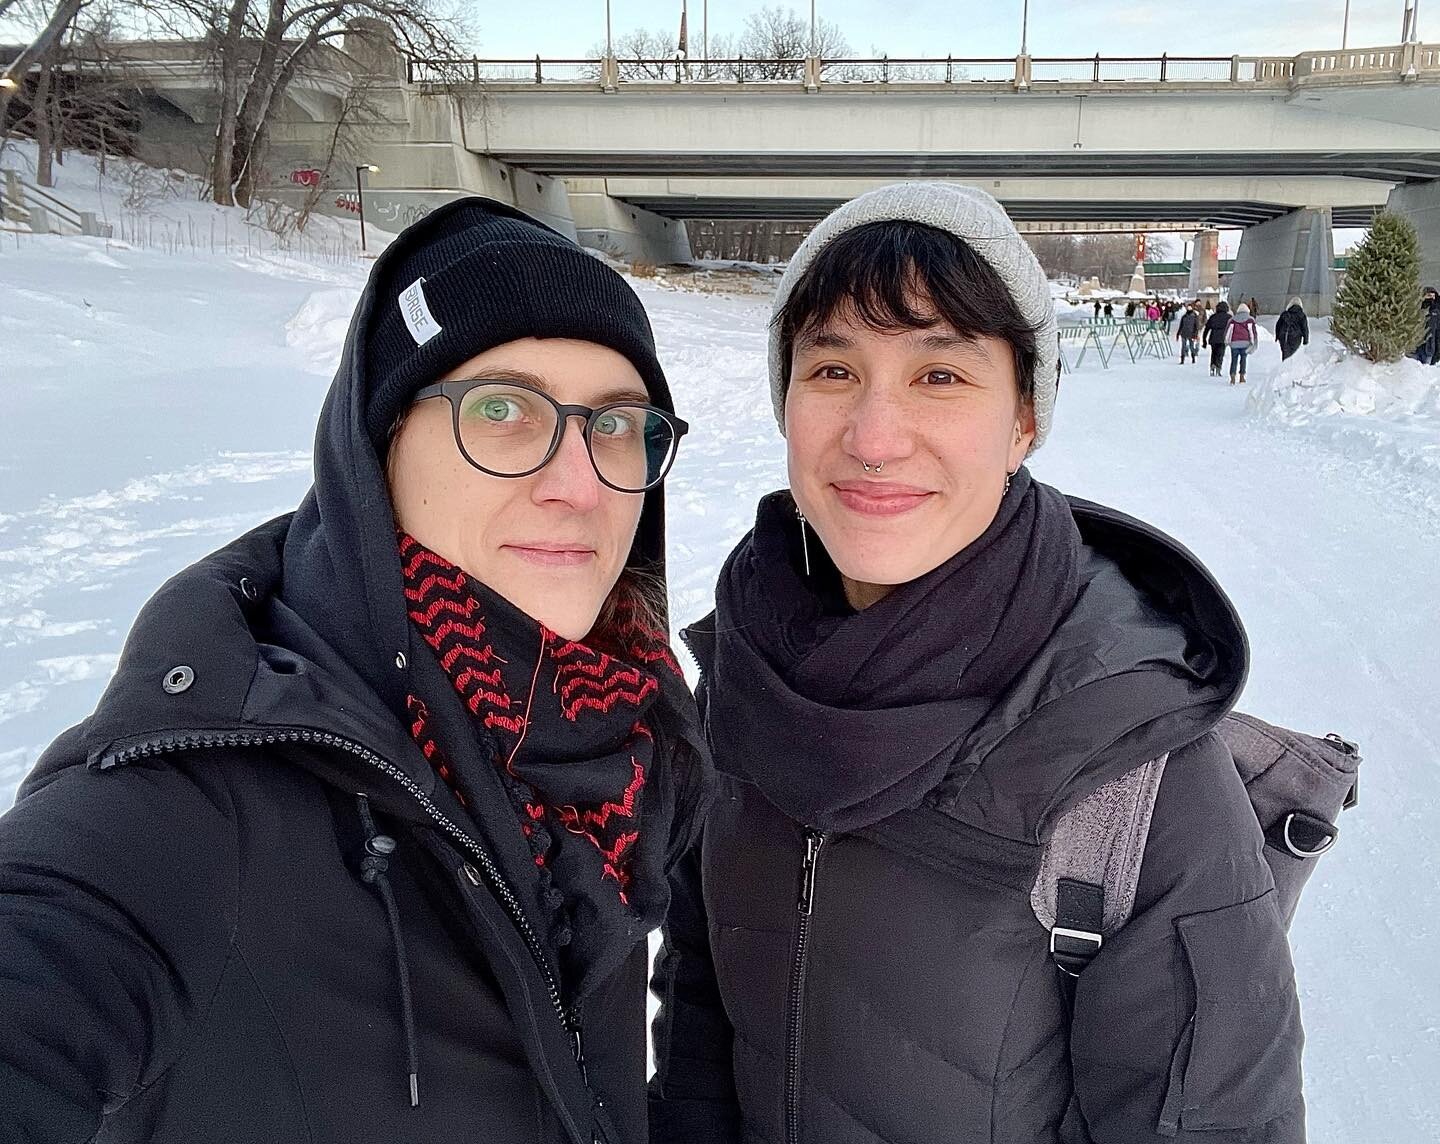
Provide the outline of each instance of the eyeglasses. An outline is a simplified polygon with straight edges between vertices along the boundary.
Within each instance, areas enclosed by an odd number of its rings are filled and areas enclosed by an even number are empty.
[[[674,461],[680,439],[690,429],[686,421],[647,403],[615,402],[597,408],[556,402],[548,393],[523,382],[481,378],[440,382],[419,389],[414,401],[444,396],[450,403],[456,445],[469,464],[490,476],[522,478],[540,470],[555,457],[570,417],[580,417],[584,422],[582,433],[589,458],[601,483],[619,492],[642,493],[663,482]]]

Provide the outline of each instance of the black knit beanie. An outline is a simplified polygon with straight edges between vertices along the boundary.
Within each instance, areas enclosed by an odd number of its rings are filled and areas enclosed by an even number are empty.
[[[464,361],[488,349],[521,338],[563,338],[591,342],[614,350],[630,360],[644,382],[652,404],[673,413],[673,402],[656,354],[652,331],[639,298],[620,274],[557,232],[509,205],[479,197],[468,197],[445,204],[400,233],[371,269],[376,304],[366,338],[366,427],[380,457],[386,453],[390,433],[418,389],[437,380]]]

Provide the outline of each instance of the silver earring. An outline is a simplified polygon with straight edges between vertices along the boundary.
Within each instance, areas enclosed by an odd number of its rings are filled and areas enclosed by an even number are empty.
[[[1011,486],[1011,481],[1014,475],[1014,473],[1007,471],[1002,492],[1002,497],[1007,494]]]
[[[797,508],[797,515],[799,520],[801,533],[803,559],[805,575],[809,577],[811,573],[810,561],[808,549],[807,522],[805,517],[801,511]]]

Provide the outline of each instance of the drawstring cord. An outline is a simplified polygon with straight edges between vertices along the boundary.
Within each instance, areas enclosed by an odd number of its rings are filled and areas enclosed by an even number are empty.
[[[361,863],[361,880],[376,890],[384,905],[391,934],[400,988],[403,1031],[406,1049],[411,1107],[418,1107],[418,1056],[410,976],[397,905],[387,874],[389,857],[396,849],[396,839],[377,832],[366,794],[358,794],[357,798],[361,820],[366,834],[365,853]]]

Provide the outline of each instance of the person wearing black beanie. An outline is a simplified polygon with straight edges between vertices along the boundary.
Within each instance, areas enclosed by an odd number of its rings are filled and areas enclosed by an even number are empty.
[[[694,705],[667,642],[662,485],[688,426],[676,415],[643,306],[622,276],[557,233],[507,205],[471,197],[447,204],[401,233],[374,264],[317,426],[314,485],[297,511],[261,526],[174,577],[139,613],[114,679],[90,719],[63,734],[41,758],[0,828],[0,1140],[126,1142],[437,1139],[636,1144],[646,1140],[646,936],[666,914],[669,870],[696,837],[710,772]]]

